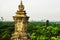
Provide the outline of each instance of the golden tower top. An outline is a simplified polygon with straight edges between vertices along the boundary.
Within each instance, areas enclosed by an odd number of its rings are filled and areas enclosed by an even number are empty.
[[[26,11],[24,10],[24,6],[22,2],[22,0],[21,0],[20,5],[19,4],[18,9],[15,16],[13,16],[13,17],[15,24],[15,31],[12,35],[11,40],[30,40],[30,37],[28,33],[27,32],[28,21],[29,17],[26,15]]]
[[[18,5],[19,9],[18,7],[19,11],[23,11],[24,10],[24,6],[22,2],[22,0],[21,1],[21,2],[19,6]]]

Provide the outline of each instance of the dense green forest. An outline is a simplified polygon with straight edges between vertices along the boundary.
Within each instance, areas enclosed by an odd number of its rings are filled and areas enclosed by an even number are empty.
[[[30,39],[33,40],[60,40],[60,22],[47,22],[49,23],[38,21],[31,21],[33,22],[28,22],[28,33],[30,33]],[[0,40],[10,40],[11,36],[11,35],[14,31],[14,22],[0,22]]]

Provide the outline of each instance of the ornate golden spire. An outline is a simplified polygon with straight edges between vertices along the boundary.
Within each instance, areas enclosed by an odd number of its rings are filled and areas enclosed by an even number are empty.
[[[19,4],[23,5],[22,0],[21,1],[21,3]]]
[[[24,6],[22,2],[22,0],[21,1],[21,2],[19,6],[19,11],[23,11],[24,10]]]

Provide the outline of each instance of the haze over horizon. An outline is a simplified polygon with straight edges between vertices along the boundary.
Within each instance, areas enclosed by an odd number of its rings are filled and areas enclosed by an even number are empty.
[[[27,15],[27,16],[31,17],[29,19],[30,21],[35,20],[33,21],[45,20],[56,21],[60,21],[60,0],[22,0],[25,7],[25,8]],[[18,9],[18,5],[19,5],[21,0],[0,0],[0,17],[3,17],[5,21],[6,20],[11,21],[13,20],[13,17],[16,13]]]

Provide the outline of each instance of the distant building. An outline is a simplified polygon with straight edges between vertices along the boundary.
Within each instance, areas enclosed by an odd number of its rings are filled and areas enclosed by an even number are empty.
[[[49,26],[49,20],[46,20],[46,26]]]

